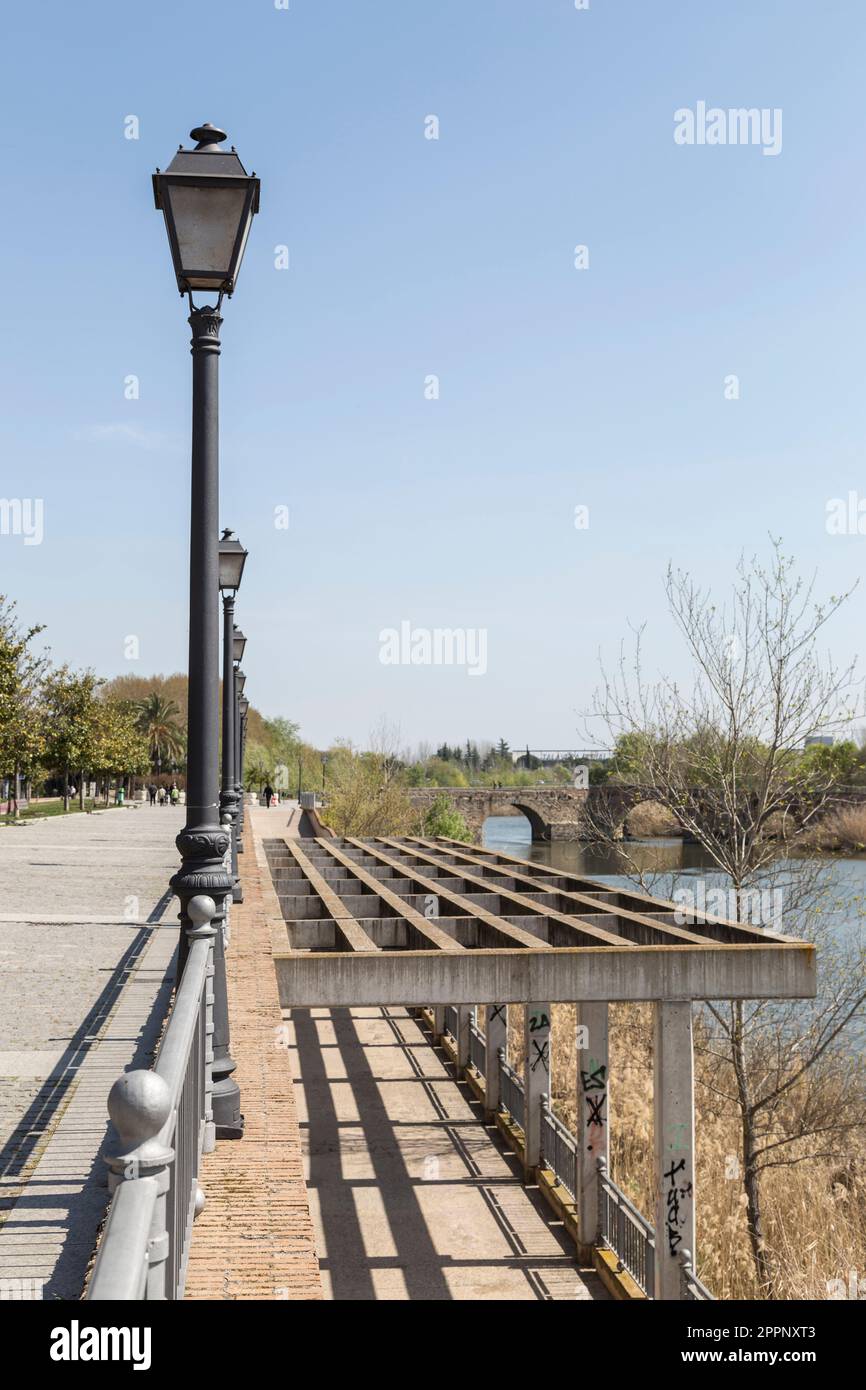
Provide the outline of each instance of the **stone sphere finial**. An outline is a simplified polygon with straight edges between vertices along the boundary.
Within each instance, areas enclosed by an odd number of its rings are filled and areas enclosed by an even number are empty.
[[[187,914],[194,928],[198,929],[211,923],[217,912],[215,901],[211,897],[204,895],[195,895],[187,905]]]
[[[114,1083],[109,1093],[107,1105],[110,1117],[124,1146],[131,1150],[137,1150],[158,1136],[171,1113],[171,1092],[165,1080],[154,1071],[138,1069],[123,1073]]]

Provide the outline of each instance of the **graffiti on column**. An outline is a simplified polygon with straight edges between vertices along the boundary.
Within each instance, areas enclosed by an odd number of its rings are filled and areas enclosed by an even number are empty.
[[[665,1234],[668,1252],[672,1256],[676,1254],[683,1240],[681,1229],[688,1223],[693,1193],[693,1185],[689,1179],[686,1156],[677,1162],[672,1156],[669,1167],[663,1174],[665,1213]],[[685,1141],[686,1124],[676,1123],[668,1126],[669,1140],[668,1147],[672,1154],[688,1150]]]
[[[605,1111],[607,1100],[607,1067],[590,1056],[588,1069],[579,1071],[585,1107],[585,1121],[588,1153],[597,1152],[604,1154],[604,1134],[607,1117]]]
[[[530,1036],[530,1048],[527,1060],[530,1070],[534,1073],[540,1068],[546,1077],[549,1073],[549,1047],[550,1017],[547,1011],[540,1010],[530,1012],[528,1018],[528,1028]]]

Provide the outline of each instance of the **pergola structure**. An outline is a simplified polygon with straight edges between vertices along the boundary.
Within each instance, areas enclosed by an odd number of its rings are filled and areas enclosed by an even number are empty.
[[[495,1110],[500,1098],[500,1052],[506,1042],[506,1005],[524,1005],[524,1161],[528,1175],[539,1165],[542,1118],[549,1088],[550,1005],[557,1001],[577,1004],[578,1111],[576,1201],[581,1240],[590,1246],[597,1230],[599,1163],[608,1152],[608,1003],[643,1000],[654,1005],[655,1297],[679,1298],[681,1252],[695,1250],[693,1000],[812,998],[816,992],[815,948],[779,933],[677,908],[673,903],[496,852],[441,838],[321,838],[314,840],[266,840],[264,845],[286,926],[286,947],[273,953],[282,1008],[385,1006],[429,1007],[442,1034],[446,1006],[456,1010],[457,1063],[468,1065],[472,1011],[485,1006],[486,1106]]]

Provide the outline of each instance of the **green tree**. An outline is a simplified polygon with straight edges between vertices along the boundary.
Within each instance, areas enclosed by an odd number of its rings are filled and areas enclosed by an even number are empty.
[[[93,770],[105,775],[106,779],[116,777],[126,780],[131,776],[147,773],[151,767],[150,744],[140,725],[140,710],[129,701],[101,699],[98,703],[96,714],[96,730],[93,754]]]
[[[43,698],[46,736],[45,759],[50,766],[64,773],[64,811],[69,809],[69,773],[73,769],[79,777],[79,805],[84,808],[84,773],[95,769],[98,749],[99,708],[98,691],[102,683],[91,669],[75,673],[66,665],[49,673],[45,681]]]
[[[139,703],[139,726],[147,740],[151,765],[159,777],[163,762],[179,761],[184,755],[184,736],[179,721],[179,708],[176,702],[156,692],[152,692]]]
[[[463,816],[445,794],[436,797],[423,817],[421,831],[424,836],[431,838],[440,837],[472,843],[474,837]]]
[[[40,686],[48,658],[34,654],[31,648],[34,639],[44,629],[38,625],[27,628],[20,628],[15,619],[15,605],[0,595],[0,778],[9,778],[9,795],[7,813],[18,814],[17,789],[20,776],[31,778],[44,749],[43,726],[39,705]]]

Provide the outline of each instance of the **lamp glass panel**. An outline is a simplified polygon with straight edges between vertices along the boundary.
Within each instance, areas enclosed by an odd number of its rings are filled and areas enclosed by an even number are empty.
[[[224,589],[236,589],[240,586],[245,554],[241,549],[224,550],[220,549],[219,556],[219,588]]]
[[[246,191],[245,187],[202,187],[186,185],[169,185],[166,191],[171,203],[183,272],[200,272],[199,276],[189,275],[189,282],[192,288],[211,288],[220,284],[229,274],[233,252],[244,210]]]

